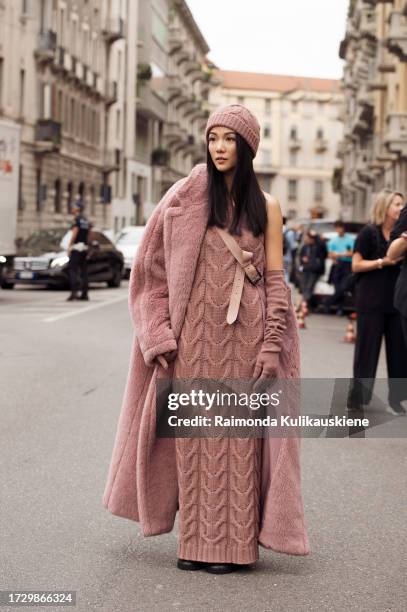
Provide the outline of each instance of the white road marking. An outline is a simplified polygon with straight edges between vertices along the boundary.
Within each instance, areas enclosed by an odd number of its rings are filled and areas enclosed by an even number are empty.
[[[81,308],[78,310],[71,311],[54,316],[43,319],[43,322],[51,323],[59,320],[75,316],[106,306],[108,306],[114,303],[128,299],[127,292],[126,294],[108,301],[101,302],[96,304],[92,304],[84,308]]]

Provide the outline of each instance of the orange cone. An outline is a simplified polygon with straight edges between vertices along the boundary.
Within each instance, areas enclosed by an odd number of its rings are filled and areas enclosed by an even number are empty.
[[[302,311],[303,310],[301,310],[297,312],[297,320],[298,328],[301,329],[306,329],[306,325],[304,315]]]
[[[345,335],[343,339],[344,343],[354,343],[356,339],[354,328],[354,324],[351,320],[347,326]]]

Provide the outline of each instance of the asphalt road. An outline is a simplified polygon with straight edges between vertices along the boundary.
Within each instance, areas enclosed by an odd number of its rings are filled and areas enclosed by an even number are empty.
[[[127,371],[132,331],[127,308],[127,284],[120,289],[93,289],[90,303],[66,303],[66,292],[22,288],[0,292],[1,411],[1,440],[0,587],[4,590],[76,590],[77,610],[136,611],[321,611],[406,611],[407,594],[407,439],[304,439],[302,445],[303,496],[312,552],[308,557],[293,557],[262,550],[257,569],[225,576],[183,572],[176,569],[177,532],[153,538],[143,538],[136,523],[110,515],[101,503]],[[314,316],[307,319],[308,329],[301,332],[304,377],[350,376],[353,347],[341,342],[345,326],[343,318]]]

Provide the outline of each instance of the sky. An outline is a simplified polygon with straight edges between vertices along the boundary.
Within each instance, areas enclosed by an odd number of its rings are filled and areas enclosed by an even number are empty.
[[[349,0],[187,0],[188,5],[210,48],[209,57],[220,69],[330,78],[341,78],[343,67],[338,55],[340,41],[344,37]]]

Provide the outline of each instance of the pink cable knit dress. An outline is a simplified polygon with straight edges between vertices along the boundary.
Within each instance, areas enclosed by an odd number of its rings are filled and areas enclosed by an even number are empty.
[[[179,488],[179,535],[178,558],[210,562],[246,564],[258,560],[259,504],[262,439],[212,438],[177,438],[176,443],[177,468]],[[174,378],[250,378],[253,374],[255,362],[261,346],[264,332],[262,294],[265,300],[263,279],[254,287],[246,276],[237,319],[233,324],[227,324],[226,317],[235,271],[236,261],[214,227],[208,227],[202,244],[185,319],[178,344],[178,351],[174,366]],[[247,227],[242,226],[242,236],[234,235],[241,248],[253,252],[253,263],[263,274],[265,258],[263,236],[255,237]]]

